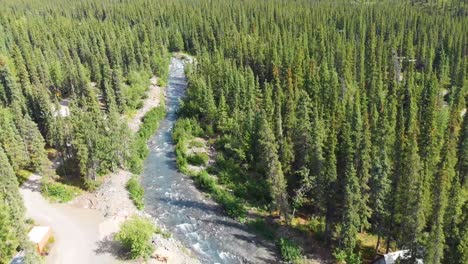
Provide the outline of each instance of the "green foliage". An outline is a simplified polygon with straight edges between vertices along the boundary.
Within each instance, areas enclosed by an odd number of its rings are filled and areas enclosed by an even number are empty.
[[[19,185],[21,186],[24,182],[28,180],[32,173],[32,172],[25,170],[20,170],[16,172],[16,177],[17,175]]]
[[[17,245],[19,247],[19,241],[15,236],[14,229],[11,228],[11,224],[10,212],[6,204],[2,201],[0,201],[0,238],[2,242],[0,245],[0,263],[9,263],[11,257],[15,253]]]
[[[200,148],[205,147],[205,146],[204,142],[197,140],[191,140],[190,142],[189,140],[188,146],[192,148],[192,147],[196,148]]]
[[[154,248],[151,242],[151,238],[156,229],[152,222],[148,219],[141,217],[133,216],[122,224],[119,232],[115,235],[115,239],[121,243],[125,249],[130,253],[130,258],[135,259],[141,257],[147,259],[153,252]]]
[[[187,168],[188,162],[194,162],[194,158],[193,157],[199,154],[203,154],[207,156],[202,156],[195,159],[195,163],[201,165],[206,163],[208,159],[208,155],[205,153],[198,153],[187,157],[186,150],[187,140],[200,135],[202,131],[197,121],[190,119],[179,118],[174,127],[172,135],[174,140],[176,143],[176,163],[179,170],[184,173],[192,176],[196,184],[201,188],[211,194],[216,201],[221,204],[228,215],[235,218],[241,218],[245,216],[247,212],[243,203],[240,199],[218,184],[213,176],[210,175],[204,170],[199,173],[190,172]]]
[[[142,119],[142,123],[139,130],[131,142],[130,151],[131,152],[129,157],[127,160],[127,165],[132,173],[137,174],[141,173],[143,166],[143,162],[149,154],[149,151],[147,146],[147,142],[149,139],[155,132],[159,126],[159,122],[165,117],[165,106],[158,106],[148,111]]]
[[[453,263],[466,243],[460,238],[463,201],[460,197],[466,188],[466,122],[460,122],[460,113],[466,106],[466,42],[467,4],[460,0],[416,1],[318,1],[312,0],[244,1],[172,0],[150,1],[141,0],[116,2],[111,0],[63,1],[3,0],[0,12],[0,144],[6,155],[5,163],[15,174],[22,170],[41,171],[44,143],[56,149],[63,160],[60,173],[92,188],[102,174],[126,166],[138,173],[147,154],[146,139],[154,130],[153,123],[133,140],[120,114],[133,111],[140,106],[152,74],[159,75],[161,85],[167,82],[169,51],[185,50],[197,55],[196,63],[187,69],[188,89],[180,111],[181,121],[174,130],[178,168],[185,173],[188,163],[185,147],[192,137],[209,137],[222,159],[210,170],[222,187],[215,189],[204,183],[214,191],[218,200],[235,205],[240,201],[264,207],[287,216],[292,202],[294,213],[311,215],[325,219],[325,241],[351,254],[356,244],[356,234],[362,230],[376,234],[386,241],[414,251],[421,246],[427,247],[426,262]],[[16,178],[5,190],[14,224],[21,223],[21,211],[11,186],[17,187]],[[68,104],[71,114],[67,117],[58,115],[60,104]],[[304,168],[310,171],[311,185],[298,172]],[[299,194],[291,200],[287,194]]]
[[[127,111],[141,108],[145,94],[148,89],[150,84],[150,80],[151,76],[146,72],[142,72],[132,71],[128,74],[126,84],[122,90],[122,95],[125,102]]]
[[[129,192],[130,197],[138,209],[141,210],[144,208],[144,200],[143,202],[144,194],[144,190],[139,181],[137,176],[133,175],[129,180],[127,183],[126,187]]]
[[[142,119],[142,123],[138,132],[138,136],[141,138],[148,139],[152,136],[159,126],[159,122],[165,117],[165,107],[163,106],[159,106],[152,109],[147,113],[145,115]]]
[[[209,159],[209,157],[207,153],[195,153],[193,154],[188,156],[187,158],[187,162],[193,165],[198,166],[202,166],[207,164]]]
[[[85,190],[92,191],[90,192],[97,190],[101,184],[103,182],[99,179],[94,180],[92,179],[85,179],[84,182],[83,187],[84,185]]]
[[[176,143],[177,143],[182,140],[187,140],[193,137],[197,137],[203,135],[203,131],[199,124],[195,119],[183,118],[179,118],[174,126],[174,128],[172,132],[172,136]]]
[[[243,202],[238,198],[232,194],[225,190],[223,190],[217,189],[216,193],[215,194],[215,200],[221,204],[228,215],[235,218],[242,218],[246,216],[247,212]]]
[[[163,238],[168,239],[172,236],[172,234],[168,232],[163,231],[161,228],[157,227],[155,227],[155,229],[154,233],[159,234],[161,234]]]
[[[0,263],[9,263],[11,258],[17,247],[26,243],[26,232],[24,214],[25,210],[23,206],[22,199],[18,190],[18,182],[13,171],[13,169],[9,163],[2,147],[0,146],[0,208]]]
[[[166,53],[164,49],[160,50],[164,53],[161,55],[155,55],[151,66],[153,71],[156,75],[158,78],[158,85],[161,87],[165,87],[166,85],[169,73],[169,67],[168,67],[170,59],[169,53]]]
[[[285,238],[280,238],[277,242],[281,255],[283,260],[290,263],[294,263],[297,261],[302,258],[302,249],[297,245],[293,242]]]
[[[357,264],[361,264],[362,262],[362,261],[359,255],[355,253],[346,253],[346,251],[342,250],[338,250],[333,253],[333,255],[334,257],[337,262],[338,263]]]
[[[218,188],[214,177],[209,175],[206,171],[203,171],[196,176],[195,176],[197,184],[204,190],[210,193],[216,193]]]
[[[70,201],[77,196],[82,192],[81,189],[77,188],[77,187],[61,183],[62,182],[50,181],[42,181],[41,194],[55,202],[64,203]]]

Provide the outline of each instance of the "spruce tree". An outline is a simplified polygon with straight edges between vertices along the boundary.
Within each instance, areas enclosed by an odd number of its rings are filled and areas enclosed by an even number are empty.
[[[277,148],[275,145],[275,138],[270,126],[267,122],[264,111],[260,117],[260,121],[258,137],[259,147],[260,161],[263,166],[269,184],[271,197],[273,198],[274,204],[274,208],[278,209],[280,213],[280,216],[285,217],[288,221],[289,211],[288,200],[286,190],[286,181],[284,177],[281,164],[278,157]]]

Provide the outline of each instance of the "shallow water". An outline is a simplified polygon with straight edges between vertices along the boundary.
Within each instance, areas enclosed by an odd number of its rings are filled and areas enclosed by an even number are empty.
[[[188,177],[178,172],[175,159],[174,146],[171,135],[171,131],[176,119],[176,112],[179,106],[179,100],[184,94],[187,84],[184,72],[184,60],[172,58],[170,68],[166,99],[167,114],[156,133],[150,140],[150,153],[145,163],[145,167],[142,179],[142,183],[145,190],[145,211],[162,223],[176,238],[193,251],[202,263],[277,263],[273,244],[259,239],[243,225],[226,216],[221,207],[196,189],[192,180]]]

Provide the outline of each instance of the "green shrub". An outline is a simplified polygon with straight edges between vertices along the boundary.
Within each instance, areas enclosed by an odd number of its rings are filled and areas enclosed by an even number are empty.
[[[61,183],[60,182],[48,181],[44,181],[42,185],[42,187],[41,191],[44,196],[54,201],[62,203],[70,201],[75,197],[81,193],[81,191],[79,188]]]
[[[149,153],[148,149],[147,144],[148,139],[153,135],[159,126],[159,122],[165,117],[165,107],[161,105],[150,110],[142,119],[142,123],[139,130],[135,136],[132,142],[130,149],[131,154],[127,161],[127,165],[132,173],[137,174],[141,174],[143,167],[143,160],[145,160]]]
[[[358,264],[362,263],[362,261],[360,255],[355,253],[347,253],[346,251],[338,249],[333,252],[333,255],[335,259],[338,263],[354,264]]]
[[[18,182],[20,186],[26,181],[28,180],[32,173],[32,172],[25,170],[20,170],[16,172],[16,177],[17,175]]]
[[[132,154],[130,158],[127,161],[127,165],[130,171],[135,174],[140,174],[143,170],[143,161],[141,157],[140,157],[136,154]]]
[[[313,217],[308,221],[307,226],[310,231],[314,233],[315,237],[316,238],[321,241],[324,241],[325,237],[325,218],[321,217]]]
[[[86,190],[90,191],[94,191],[98,189],[102,182],[103,181],[99,178],[96,180],[94,180],[86,178],[85,180],[84,178],[84,186]]]
[[[139,101],[136,105],[136,107],[135,105],[136,109],[140,109],[144,106],[144,102],[143,101]]]
[[[204,153],[196,153],[187,157],[188,164],[189,163],[193,165],[198,166],[206,165],[208,162],[209,158],[208,154]]]
[[[131,71],[128,75],[126,82],[127,85],[122,86],[122,93],[126,107],[128,112],[135,109],[141,108],[143,103],[142,100],[145,96],[145,92],[147,91],[150,84],[149,80],[151,76],[149,73],[141,71],[140,72],[136,71]]]
[[[156,229],[152,222],[146,218],[134,216],[128,220],[123,223],[119,232],[115,235],[115,239],[120,242],[123,246],[125,250],[129,251],[131,259],[135,259],[139,257],[148,258],[152,253],[154,249],[151,242],[151,238]]]
[[[129,192],[130,197],[138,209],[141,210],[144,208],[144,200],[143,202],[144,194],[144,190],[142,186],[140,184],[137,176],[133,175],[127,183],[126,187]]]
[[[189,147],[193,147],[200,148],[205,147],[205,145],[203,141],[197,140],[191,140],[189,143]]]
[[[277,243],[278,246],[280,250],[281,255],[284,261],[291,262],[295,262],[302,258],[302,249],[297,245],[293,242],[289,240],[284,238],[280,238]]]
[[[216,195],[215,197],[216,201],[220,203],[221,204],[228,215],[234,218],[240,218],[244,217],[247,213],[247,211],[244,206],[242,202],[237,198],[235,196],[224,190],[220,190]]]
[[[142,123],[138,132],[138,136],[143,139],[147,140],[154,134],[157,129],[159,125],[159,123],[165,116],[165,110],[164,106],[158,106],[148,111],[142,119]]]
[[[169,68],[168,66],[170,62],[170,57],[169,53],[165,52],[164,54],[155,54],[153,58],[150,62],[152,71],[158,76],[158,85],[162,87],[166,85],[168,77],[169,72]],[[160,49],[161,51],[165,51],[165,49],[161,47]]]
[[[186,157],[186,151],[187,151],[185,147],[187,140],[196,136],[200,136],[203,132],[203,131],[198,123],[195,119],[181,118],[176,121],[173,131],[172,136],[176,144],[176,161],[178,169],[183,173],[187,175],[192,176],[197,185],[202,189],[213,195],[214,200],[221,204],[228,215],[234,218],[243,218],[247,213],[242,201],[226,190],[221,188],[217,185],[216,180],[205,171],[198,173],[191,173],[187,168],[187,164],[190,163],[194,165],[203,165],[207,163],[209,158],[206,153],[199,153]]]
[[[177,143],[182,139],[187,139],[199,136],[203,134],[203,130],[195,119],[181,118],[179,119],[178,119],[174,126],[173,133],[172,131],[172,136],[175,142]]]
[[[275,230],[273,229],[271,225],[267,223],[264,219],[258,218],[257,219],[251,220],[247,222],[247,225],[251,228],[256,232],[260,234],[266,238],[271,240],[274,239]]]
[[[205,171],[203,171],[197,176],[197,180],[196,178],[198,184],[202,189],[207,191],[211,193],[216,192],[216,188],[217,188],[215,179],[211,176]]]

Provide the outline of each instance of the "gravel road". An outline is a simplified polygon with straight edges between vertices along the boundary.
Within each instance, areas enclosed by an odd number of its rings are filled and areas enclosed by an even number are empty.
[[[120,263],[110,252],[106,252],[106,245],[100,242],[100,235],[99,226],[105,219],[100,213],[94,210],[82,208],[76,208],[68,204],[53,204],[44,199],[40,193],[40,181],[41,177],[34,173],[20,188],[20,193],[22,194],[27,211],[26,216],[35,220],[35,224],[52,226],[55,242],[49,255],[46,259],[46,263],[55,264],[61,264],[65,263],[69,264],[98,263]]]

